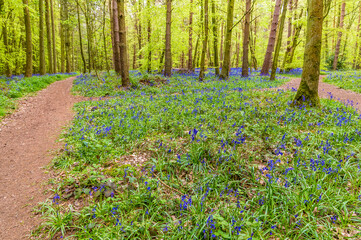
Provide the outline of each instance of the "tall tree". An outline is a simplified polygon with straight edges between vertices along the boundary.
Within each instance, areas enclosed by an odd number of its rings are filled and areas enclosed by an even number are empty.
[[[278,32],[277,41],[274,56],[272,64],[272,69],[271,73],[270,80],[275,80],[276,73],[278,62],[279,55],[281,47],[283,34],[284,25],[287,11],[287,6],[288,0],[283,0],[283,9],[281,17],[281,19]]]
[[[63,0],[64,6],[64,16],[65,22],[64,27],[65,29],[64,34],[65,54],[66,68],[66,72],[69,73],[71,72],[71,60],[70,62],[71,52],[70,48],[71,46],[70,39],[71,39],[70,35],[69,16],[69,4],[68,0]]]
[[[47,41],[47,45],[48,63],[48,71],[49,73],[53,73],[53,65],[52,48],[52,43],[51,45],[52,40],[51,31],[50,12],[50,6],[49,1],[51,0],[45,0],[45,19],[46,23]]]
[[[33,56],[32,43],[32,36],[31,27],[30,14],[29,9],[28,0],[23,0],[24,8],[24,20],[25,24],[26,40],[26,60],[25,73],[25,77],[31,77],[33,72],[33,64],[32,60]]]
[[[203,81],[205,72],[205,61],[207,48],[208,40],[208,0],[204,0],[204,25],[203,23],[204,27],[203,43],[203,47],[201,57],[201,64],[199,76],[199,80],[202,81]]]
[[[214,62],[215,72],[216,76],[219,76],[220,73],[219,70],[218,46],[218,28],[216,20],[216,13],[215,8],[216,10],[215,4],[215,0],[212,0],[212,17],[213,35],[213,40],[214,58]]]
[[[166,0],[166,9],[167,7],[166,14],[166,26],[165,53],[165,65],[164,76],[169,77],[171,76],[172,66],[171,46],[171,24],[172,4],[172,0]]]
[[[193,61],[192,57],[193,45],[193,0],[190,0],[190,5],[189,22],[189,39],[188,56],[188,70],[189,72],[193,72],[193,65],[192,61]]]
[[[113,8],[113,28],[114,42],[113,49],[114,59],[114,63],[115,71],[120,74],[121,72],[120,52],[120,36],[119,31],[118,8],[118,4],[117,0],[112,0],[113,2],[112,6]]]
[[[249,64],[248,60],[249,58],[249,48],[250,30],[250,26],[251,6],[251,0],[246,0],[246,11],[244,29],[243,44],[243,48],[242,67],[242,77],[248,77],[249,71],[248,72]]]
[[[40,75],[45,75],[46,72],[45,61],[44,35],[44,0],[39,0],[39,62],[39,71]]]
[[[301,82],[295,97],[294,102],[297,106],[306,103],[312,106],[319,106],[320,102],[318,92],[319,79],[320,71],[321,49],[322,43],[322,26],[324,17],[323,14],[323,0],[308,0],[308,17],[307,24],[306,41],[304,53],[303,71],[302,76]]]
[[[129,71],[129,66],[127,50],[127,43],[126,30],[125,13],[125,9],[124,5],[125,5],[124,0],[117,0],[118,6],[119,22],[119,26],[120,54],[121,75],[122,79],[122,85],[125,89],[130,87]]]
[[[77,2],[77,11],[78,27],[79,39],[80,51],[83,64],[83,72],[85,73],[87,70],[86,66],[86,62],[83,49],[83,43],[81,27],[80,13],[79,6],[79,2]]]
[[[271,63],[273,51],[274,51],[275,44],[277,31],[278,22],[282,0],[276,0],[276,3],[273,15],[273,18],[270,31],[267,49],[264,60],[261,72],[261,75],[268,75]]]
[[[222,69],[220,76],[221,79],[228,79],[229,75],[229,71],[231,64],[231,47],[232,41],[231,43],[233,24],[234,2],[234,0],[229,0],[228,4],[227,13],[227,22],[225,31],[226,31],[225,37],[224,52],[224,57]]]
[[[343,1],[341,7],[340,18],[339,27],[340,31],[338,32],[337,41],[336,45],[334,58],[333,65],[333,70],[337,70],[338,61],[340,50],[342,35],[342,29],[344,24],[345,10],[346,5],[345,1]]]
[[[51,21],[52,27],[52,36],[53,54],[53,65],[52,72],[55,73],[57,72],[57,62],[56,45],[55,27],[54,15],[53,6],[53,0],[49,0],[50,2]]]
[[[151,37],[151,33],[152,29],[151,24],[151,7],[150,0],[147,0],[147,12],[148,24],[147,28],[148,32],[148,61],[147,70],[149,74],[151,72],[152,64],[152,52]]]

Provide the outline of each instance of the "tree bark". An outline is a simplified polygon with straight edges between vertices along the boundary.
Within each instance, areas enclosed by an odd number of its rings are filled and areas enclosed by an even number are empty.
[[[53,63],[52,72],[55,73],[57,72],[57,63],[56,44],[55,27],[54,15],[53,8],[53,0],[49,0],[50,2],[51,21],[52,29],[52,34],[53,56]]]
[[[199,76],[199,80],[202,81],[204,80],[205,68],[205,60],[207,48],[208,38],[208,0],[204,0],[204,33],[203,46],[201,58],[201,66]]]
[[[226,35],[225,38],[224,55],[224,59],[222,69],[220,76],[221,79],[228,79],[229,75],[229,72],[231,64],[231,47],[232,41],[231,43],[232,34],[233,22],[234,4],[234,0],[229,0],[228,4],[227,15]]]
[[[341,31],[338,32],[337,41],[335,50],[335,54],[333,64],[333,70],[337,70],[338,61],[340,49],[342,36],[342,30],[344,24],[345,10],[346,4],[347,3],[343,2],[341,8],[339,28],[341,29]]]
[[[120,45],[119,22],[118,15],[119,17],[118,10],[118,4],[117,0],[112,0],[113,2],[113,6],[112,4],[113,10],[113,28],[114,34],[113,32],[114,38],[114,43],[113,47],[114,61],[115,71],[119,74],[121,74],[121,70],[120,53]]]
[[[274,10],[272,23],[271,25],[271,29],[270,33],[269,38],[267,49],[265,56],[264,61],[261,72],[261,75],[268,75],[271,63],[273,51],[274,51],[275,44],[277,31],[278,21],[280,13],[281,4],[282,0],[276,0],[275,10]]]
[[[248,72],[249,65],[248,61],[249,57],[248,54],[249,56],[248,48],[249,50],[250,29],[250,25],[251,7],[251,0],[246,0],[246,12],[244,29],[243,44],[242,71],[242,77],[248,77],[249,71]]]
[[[172,0],[166,0],[167,11],[166,14],[166,26],[165,53],[165,65],[164,76],[169,77],[171,76],[172,66],[171,44],[171,22],[172,4]]]
[[[223,49],[224,39],[223,41],[224,37],[224,24],[222,20],[221,29],[221,37],[220,52],[220,68],[224,67],[223,66]]]
[[[66,68],[66,72],[69,73],[71,72],[71,63],[70,59],[71,55],[70,44],[71,46],[70,39],[70,28],[68,20],[69,20],[69,5],[68,0],[64,0],[64,16],[66,23],[65,25],[64,23],[65,31],[65,37],[64,35],[65,41],[64,40],[65,48],[65,52]]]
[[[129,88],[130,86],[129,71],[129,64],[127,50],[126,26],[125,17],[125,12],[124,1],[126,0],[117,0],[118,6],[119,22],[119,26],[120,54],[121,75],[122,79],[122,86],[125,88]]]
[[[148,21],[148,40],[148,59],[147,70],[149,74],[151,72],[152,64],[152,53],[151,36],[151,15],[150,17],[151,13],[150,8],[151,7],[150,2],[150,0],[147,0],[147,9],[148,17],[147,15]]]
[[[65,20],[64,15],[64,4],[65,3],[61,2],[60,11],[60,16],[61,20],[60,25],[60,29],[61,47],[61,51],[60,64],[61,72],[64,73],[65,71],[65,36],[65,28],[64,24]]]
[[[104,1],[103,4],[103,20],[102,33],[103,37],[104,51],[104,55],[105,55],[104,59],[105,59],[106,70],[109,72],[110,68],[109,70],[108,55],[107,51],[106,36],[105,32],[106,20],[106,1],[108,0],[102,0]]]
[[[39,0],[39,71],[40,75],[45,75],[46,73],[45,56],[44,37],[44,0]]]
[[[143,59],[142,58],[142,50],[141,52],[142,46],[142,29],[141,20],[139,17],[138,22],[139,20],[138,31],[138,43],[139,47],[138,45],[139,51],[139,60]],[[138,7],[139,7],[138,11],[140,14],[141,8],[141,1],[139,1]],[[140,69],[142,66],[140,62],[139,67]]]
[[[272,65],[272,70],[270,78],[270,80],[275,80],[276,73],[278,62],[279,55],[282,43],[283,33],[284,26],[287,10],[287,6],[288,0],[283,0],[283,9],[281,17],[277,39],[277,43],[276,46],[273,60]]]
[[[193,0],[190,0],[190,5],[189,22],[189,39],[188,56],[188,70],[189,72],[193,72],[193,65],[192,61],[193,61],[192,57],[193,47],[193,8]]]
[[[23,0],[24,8],[24,17],[26,36],[26,60],[25,73],[25,77],[32,77],[33,69],[33,64],[32,60],[33,56],[32,43],[32,37],[31,28],[30,15],[29,11],[28,0]]]
[[[83,63],[83,72],[85,73],[87,70],[86,66],[86,62],[83,49],[82,36],[81,25],[80,18],[79,3],[77,3],[77,12],[78,26],[79,40],[81,56]]]
[[[302,77],[301,82],[294,100],[294,105],[301,105],[305,104],[312,106],[320,106],[320,102],[318,94],[318,90],[320,70],[321,51],[322,41],[323,8],[323,0],[308,0],[308,15],[307,28],[305,50],[304,54],[303,69]]]
[[[215,72],[216,76],[219,76],[220,73],[219,70],[218,47],[218,29],[216,21],[215,3],[215,0],[212,0],[212,16],[213,34],[213,40],[214,58],[214,62]]]
[[[52,39],[51,32],[50,11],[50,6],[49,1],[51,0],[45,0],[45,17],[46,23],[47,39],[47,43],[48,61],[48,72],[50,73],[54,73],[53,70],[53,64],[52,47],[51,43]]]
[[[199,44],[199,38],[198,36],[196,43],[194,54],[193,60],[194,58],[193,65],[193,71],[197,66],[197,56]]]

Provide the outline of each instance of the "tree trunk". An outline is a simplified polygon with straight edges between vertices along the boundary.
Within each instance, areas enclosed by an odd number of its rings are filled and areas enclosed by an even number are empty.
[[[53,64],[52,49],[51,43],[52,39],[51,36],[51,32],[50,13],[50,6],[49,1],[51,0],[45,0],[45,19],[46,23],[47,39],[47,43],[48,61],[48,72],[50,73],[54,73],[53,70]]]
[[[129,88],[130,86],[129,71],[129,66],[127,50],[126,26],[125,17],[125,12],[124,1],[126,0],[117,0],[118,6],[119,22],[119,26],[120,54],[121,75],[122,79],[122,86],[125,88]]]
[[[87,70],[86,66],[86,62],[83,50],[82,36],[81,25],[80,18],[79,3],[77,3],[77,12],[78,26],[79,38],[80,48],[81,56],[83,63],[83,72],[85,73]]]
[[[223,66],[223,48],[224,40],[223,42],[224,36],[224,24],[222,20],[221,29],[221,38],[220,53],[220,68],[224,67]]]
[[[56,50],[56,44],[55,27],[54,15],[53,8],[53,0],[49,0],[50,2],[51,21],[52,29],[52,35],[53,57],[53,63],[52,72],[55,73],[57,72],[57,60],[56,55],[57,57]]]
[[[109,73],[110,68],[109,70],[108,55],[107,51],[106,36],[105,32],[106,18],[106,1],[108,0],[104,0],[103,7],[103,24],[102,28],[103,38],[104,49],[105,61],[106,69]]]
[[[148,52],[148,61],[147,70],[149,74],[151,72],[152,64],[152,54],[151,37],[151,17],[150,4],[150,0],[147,0],[147,4],[148,20]]]
[[[65,29],[65,52],[66,68],[66,72],[69,73],[71,72],[71,63],[70,59],[71,55],[70,46],[71,48],[70,37],[70,28],[68,20],[69,20],[69,9],[68,11],[69,5],[68,0],[64,0],[64,16],[66,23],[65,25],[64,23]]]
[[[305,103],[311,106],[320,106],[320,102],[318,94],[318,90],[320,70],[321,51],[322,41],[322,34],[323,12],[323,0],[308,0],[308,15],[307,28],[305,50],[304,54],[303,69],[302,77],[300,85],[294,100],[294,105],[301,105]]]
[[[44,0],[39,0],[39,71],[40,75],[45,75],[46,73],[45,56],[44,37]]]
[[[31,28],[30,15],[29,11],[28,0],[23,0],[24,8],[24,17],[26,36],[26,60],[25,73],[25,77],[32,77],[33,69],[33,64],[32,60],[33,56],[32,45],[32,39]]]
[[[218,29],[216,21],[215,4],[215,0],[212,0],[212,16],[213,34],[213,40],[214,58],[214,62],[215,72],[216,76],[219,76],[220,73],[219,70],[218,47]]]
[[[138,33],[138,43],[139,47],[138,45],[139,51],[139,60],[143,59],[142,58],[142,51],[141,53],[142,45],[142,29],[141,20],[139,17],[138,22],[139,20]],[[141,8],[141,2],[140,0],[138,5],[139,7],[138,11],[140,14]],[[139,69],[140,68],[142,67],[140,63]]]
[[[241,34],[238,32],[236,34],[236,62],[235,67],[238,68],[239,68],[240,51],[240,38]]]
[[[281,17],[281,21],[280,24],[277,38],[277,42],[273,60],[272,65],[272,70],[270,80],[275,80],[276,73],[277,69],[279,55],[282,43],[283,32],[284,26],[287,10],[287,6],[288,0],[283,0],[283,9]]]
[[[205,60],[207,48],[208,38],[208,0],[204,0],[204,33],[203,46],[201,58],[201,66],[199,76],[199,80],[202,81],[204,80],[205,68]]]
[[[280,71],[282,74],[284,71],[285,65],[288,57],[292,49],[291,48],[292,44],[291,40],[292,36],[292,18],[293,4],[293,0],[290,0],[289,3],[289,9],[288,26],[287,42],[287,46],[284,58]]]
[[[228,4],[227,15],[226,35],[225,38],[224,55],[224,59],[222,69],[220,76],[221,79],[228,79],[229,75],[229,72],[231,64],[231,45],[233,22],[234,4],[234,0],[229,0]]]
[[[188,70],[189,72],[193,72],[193,65],[192,61],[193,61],[192,57],[193,45],[193,8],[193,0],[190,0],[190,6],[189,23],[189,40],[188,57]]]
[[[61,72],[64,73],[65,71],[65,36],[64,38],[65,32],[65,28],[64,24],[65,20],[64,15],[64,4],[63,1],[60,7],[60,16],[61,20],[60,25],[60,29],[61,47],[61,53],[60,64]]]
[[[346,3],[344,2],[342,3],[339,27],[341,30],[341,31],[338,32],[337,42],[336,45],[335,54],[333,64],[333,70],[337,70],[337,67],[339,55],[341,43],[342,35],[342,31],[343,26],[344,22],[345,12]]]
[[[121,70],[120,53],[120,43],[119,24],[118,4],[117,0],[112,0],[113,2],[113,6],[112,4],[113,10],[113,28],[114,34],[113,32],[114,38],[114,43],[113,47],[114,61],[115,71],[119,74],[121,74]]]
[[[199,44],[199,38],[198,36],[196,43],[194,54],[193,60],[194,58],[193,65],[193,71],[197,66],[197,55]]]
[[[271,63],[273,51],[274,51],[275,44],[277,32],[278,21],[280,13],[281,4],[282,0],[276,0],[276,3],[274,12],[273,17],[269,39],[267,49],[264,60],[263,67],[262,65],[261,75],[268,75]]]
[[[250,32],[250,28],[251,4],[251,0],[246,0],[246,12],[244,29],[243,44],[242,71],[242,77],[248,77],[249,71],[248,72],[249,65],[248,61],[249,57],[248,54],[250,53],[248,52],[249,46]]]
[[[167,11],[166,14],[166,26],[165,53],[165,65],[164,76],[169,77],[171,76],[172,66],[171,44],[171,22],[172,4],[172,0],[166,0]]]

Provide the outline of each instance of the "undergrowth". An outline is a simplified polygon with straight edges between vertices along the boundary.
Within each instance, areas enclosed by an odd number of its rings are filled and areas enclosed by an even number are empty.
[[[58,175],[52,180],[54,195],[53,200],[43,203],[38,211],[45,217],[45,223],[33,234],[38,237],[77,239],[331,239],[360,238],[361,216],[360,166],[361,116],[353,109],[332,100],[322,100],[322,108],[315,109],[304,106],[297,108],[290,107],[294,92],[259,90],[280,85],[286,79],[280,79],[274,82],[258,77],[243,78],[233,77],[228,81],[220,81],[210,77],[199,83],[194,76],[175,76],[162,86],[145,86],[126,92],[122,96],[104,101],[78,103],[76,107],[77,114],[72,125],[64,135],[66,144],[60,155],[54,159],[52,166]],[[89,96],[103,93],[105,87],[99,86],[100,90],[90,87],[81,92]],[[90,78],[81,80],[89,85],[95,80]],[[73,87],[79,91],[79,83]]]
[[[361,93],[361,72],[359,71],[347,71],[343,72],[333,72],[328,75],[323,81],[327,83],[332,84],[339,87],[340,88],[348,90],[351,90],[358,93]]]

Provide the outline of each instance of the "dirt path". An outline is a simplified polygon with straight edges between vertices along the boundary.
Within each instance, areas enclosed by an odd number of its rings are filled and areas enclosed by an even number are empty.
[[[322,98],[332,98],[339,101],[352,106],[356,109],[361,113],[361,94],[356,93],[352,91],[339,88],[339,87],[322,82],[322,78],[323,79],[327,77],[326,75],[322,75],[321,77],[320,75],[319,90],[319,96]],[[276,89],[289,90],[293,88],[294,89],[298,89],[301,80],[300,78],[296,78],[291,80],[291,81]]]
[[[43,194],[47,177],[43,167],[49,164],[52,158],[49,150],[53,150],[60,146],[55,142],[64,127],[73,117],[72,108],[74,104],[82,99],[82,98],[72,96],[70,92],[74,77],[65,80],[53,83],[48,88],[41,91],[35,96],[22,101],[20,109],[15,113],[4,120],[0,125],[0,240],[13,240],[27,239],[33,227],[40,223],[40,219],[31,213],[33,207],[38,203],[44,201],[48,197]]]

